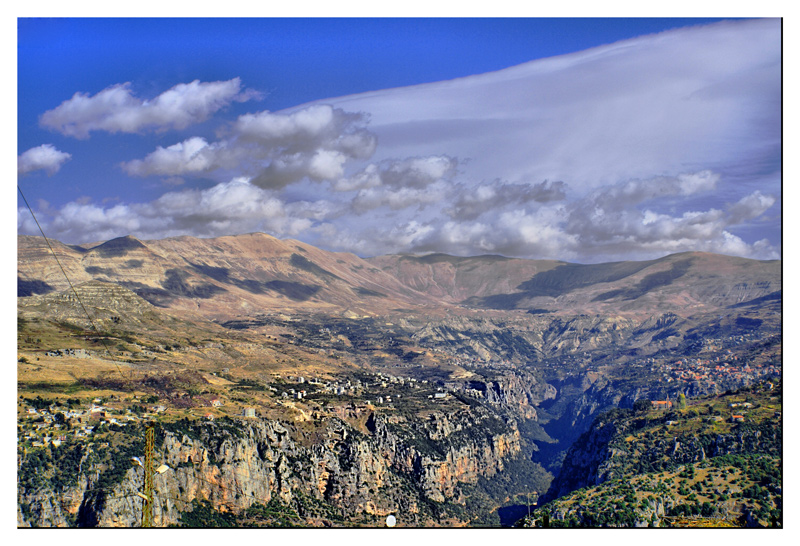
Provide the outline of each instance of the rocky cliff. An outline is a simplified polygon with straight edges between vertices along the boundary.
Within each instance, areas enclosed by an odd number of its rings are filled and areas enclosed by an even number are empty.
[[[401,514],[405,525],[434,524],[447,513],[444,502],[461,504],[459,485],[474,483],[481,477],[488,478],[504,471],[503,460],[520,452],[519,433],[513,422],[506,423],[478,409],[457,415],[432,414],[427,421],[405,423],[376,414],[368,418],[365,433],[334,417],[317,427],[267,420],[224,420],[212,423],[179,422],[157,426],[156,465],[167,464],[171,469],[155,476],[154,524],[160,526],[179,524],[185,514],[207,500],[218,512],[239,514],[255,505],[281,504],[294,505],[303,525],[340,525],[359,517]],[[131,460],[133,456],[143,457],[142,428],[130,426],[108,434],[108,442],[61,448],[48,456],[21,454],[18,523],[23,526],[138,526],[141,522],[143,470]],[[66,458],[79,460],[75,476],[63,476]],[[79,453],[65,458],[63,449],[77,449]],[[309,501],[319,509],[308,508]]]

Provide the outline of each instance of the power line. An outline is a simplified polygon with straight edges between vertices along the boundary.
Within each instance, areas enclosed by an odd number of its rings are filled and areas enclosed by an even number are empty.
[[[95,323],[71,281],[53,248],[49,240],[45,234],[33,211],[18,184],[18,190],[27,208],[31,214],[38,228],[68,284],[87,317],[93,329],[99,334],[101,334]],[[130,383],[131,378],[126,378],[118,364],[113,359],[108,345],[104,337],[100,335],[99,339],[104,346],[109,357],[114,364],[121,376]]]

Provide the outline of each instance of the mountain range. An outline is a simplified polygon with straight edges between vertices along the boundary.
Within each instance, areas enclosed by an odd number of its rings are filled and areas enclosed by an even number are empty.
[[[408,512],[407,526],[510,525],[523,516],[530,498],[548,491],[568,494],[565,465],[579,468],[581,436],[603,411],[631,408],[640,401],[712,396],[781,374],[782,263],[695,252],[675,254],[653,260],[587,264],[488,255],[463,257],[440,254],[365,257],[319,249],[305,243],[256,233],[208,239],[181,237],[150,241],[127,237],[76,246],[32,236],[18,236],[18,365],[20,452],[19,525],[135,526],[140,508],[125,499],[134,494],[139,479],[128,455],[141,452],[142,416],[157,421],[165,460],[174,469],[157,486],[180,502],[166,506],[158,517],[162,525],[284,525],[275,513],[293,514],[292,525],[376,525],[400,508]],[[237,467],[254,479],[233,497],[241,483]],[[107,406],[102,418],[91,413],[97,399]],[[743,518],[748,526],[763,520]],[[114,490],[108,499],[97,491]]]
[[[442,254],[379,256],[364,259],[353,254],[329,252],[295,240],[282,240],[260,233],[209,239],[183,237],[146,241],[127,236],[100,243],[71,246],[50,240],[57,262],[42,237],[24,236],[18,238],[18,296],[41,295],[68,288],[64,272],[74,285],[96,279],[127,288],[157,307],[193,312],[217,320],[229,320],[267,310],[298,310],[371,316],[414,312],[438,317],[464,309],[557,314],[649,315],[667,312],[685,316],[763,301],[781,301],[781,261],[762,261],[698,252],[674,254],[655,260],[587,264],[511,258],[494,255],[459,257]]]

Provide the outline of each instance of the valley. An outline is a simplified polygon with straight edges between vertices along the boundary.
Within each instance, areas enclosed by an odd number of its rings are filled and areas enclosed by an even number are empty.
[[[130,237],[80,246],[52,242],[73,290],[40,237],[18,237],[18,524],[22,526],[139,526],[142,512],[142,470],[131,458],[144,456],[144,428],[156,428],[156,459],[171,469],[155,477],[155,526],[182,526],[382,526],[387,515],[396,515],[399,527],[507,526],[510,507],[548,500],[576,442],[609,410],[632,410],[637,401],[690,401],[689,408],[705,399],[780,380],[782,372],[782,279],[780,261],[763,262],[703,253],[676,254],[652,261],[586,265],[488,256],[463,258],[443,255],[362,258],[260,233],[214,239],[177,238],[146,242]],[[774,514],[760,505],[769,518],[732,516],[737,525],[764,525]],[[562,520],[595,525],[615,522],[565,516]]]

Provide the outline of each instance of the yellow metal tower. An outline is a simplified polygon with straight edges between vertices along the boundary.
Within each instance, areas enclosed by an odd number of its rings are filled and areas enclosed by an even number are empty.
[[[142,521],[142,527],[152,527],[153,502],[153,483],[154,471],[153,467],[154,449],[154,426],[151,421],[146,426],[145,439],[144,483],[144,498]]]

